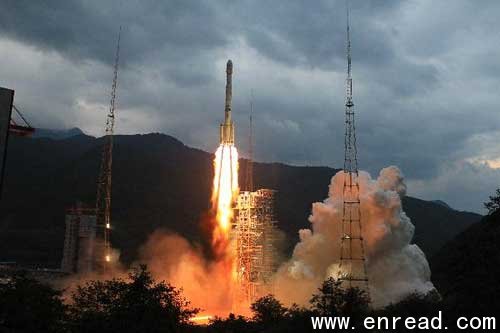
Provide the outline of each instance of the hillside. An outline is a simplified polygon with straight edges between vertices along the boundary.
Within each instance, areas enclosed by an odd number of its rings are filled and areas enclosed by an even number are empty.
[[[48,138],[57,140],[70,138],[76,136],[80,135],[84,135],[83,131],[78,128],[74,127],[76,128],[64,129],[65,130],[51,129],[37,128],[32,137],[35,138]]]
[[[415,232],[414,241],[417,244],[423,249],[427,256],[431,256],[445,244],[449,241],[461,231],[465,229],[473,223],[479,221],[480,215],[473,213],[454,210],[446,206],[439,202],[427,201],[411,197],[404,197],[403,202],[404,210],[411,219],[416,228]]]
[[[103,140],[83,135],[63,139],[39,138],[35,139],[15,138],[11,140],[7,165],[4,196],[0,205],[0,260],[14,260],[25,263],[57,267],[61,259],[64,233],[64,208],[73,205],[76,200],[91,204],[95,200],[96,182]],[[114,227],[113,243],[122,250],[122,259],[129,263],[136,255],[139,247],[156,228],[164,228],[177,232],[194,242],[204,240],[199,223],[209,206],[212,176],[212,154],[186,146],[175,138],[160,134],[139,135],[115,136],[112,215]],[[266,187],[278,190],[276,212],[280,227],[287,235],[287,251],[291,249],[298,239],[297,231],[307,226],[311,203],[322,200],[327,196],[329,180],[337,170],[324,167],[299,167],[276,163],[255,163],[255,187]],[[440,204],[407,197],[403,202],[405,210],[416,226],[415,242],[429,255],[471,224],[479,220],[480,215],[455,211]],[[246,162],[242,160],[240,175],[245,175]]]
[[[431,258],[431,266],[433,273],[433,281],[440,292],[450,313],[458,315],[465,314],[472,314],[491,315],[498,311],[500,304],[500,286],[497,279],[500,274],[500,210],[492,215],[484,217],[481,221],[471,226],[447,244]]]

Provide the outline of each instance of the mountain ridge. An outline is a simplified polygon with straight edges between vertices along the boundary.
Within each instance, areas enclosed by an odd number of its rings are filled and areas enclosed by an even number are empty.
[[[78,135],[59,140],[44,138],[16,138],[10,142],[6,173],[4,199],[0,204],[0,260],[11,260],[54,267],[59,263],[62,253],[64,230],[64,209],[79,201],[90,204],[95,201],[96,183],[104,137],[96,138],[85,135]],[[174,137],[157,133],[152,134],[116,135],[114,142],[112,219],[116,228],[113,233],[113,243],[122,250],[122,257],[125,262],[132,262],[137,256],[138,250],[152,232],[160,227],[178,233],[192,242],[203,243],[205,239],[200,223],[209,208],[213,173],[213,154],[187,146]],[[281,163],[255,163],[254,168],[255,188],[271,188],[277,190],[276,212],[280,227],[287,235],[286,252],[290,252],[298,237],[298,231],[309,226],[308,218],[312,203],[326,199],[331,178],[339,169],[326,167],[292,166]],[[480,215],[455,211],[438,204],[406,196],[402,201],[406,212],[416,226],[415,241],[429,256],[447,241],[471,224],[479,220]],[[240,164],[240,184],[244,184],[241,176],[246,174],[247,160],[241,159]]]
[[[38,128],[36,129],[32,137],[35,138],[48,138],[56,140],[59,140],[69,138],[75,136],[82,135],[86,135],[81,129],[77,127],[72,127],[74,128],[64,129],[58,129]]]
[[[493,214],[485,216],[478,222],[473,224],[459,234],[445,245],[430,258],[430,263],[433,274],[432,279],[444,300],[444,304],[449,312],[458,316],[465,314],[490,315],[499,309],[500,303],[498,296],[500,292],[500,286],[497,278],[500,273],[500,245],[498,241],[500,237],[500,209]]]

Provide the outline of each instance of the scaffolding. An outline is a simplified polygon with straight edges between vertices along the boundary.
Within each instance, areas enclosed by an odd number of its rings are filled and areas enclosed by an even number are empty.
[[[275,191],[268,189],[261,189],[254,192],[248,191],[241,191],[238,197],[235,209],[235,217],[232,230],[232,237],[237,254],[236,265],[237,278],[240,289],[237,296],[242,299],[251,303],[264,294],[273,292],[272,281],[272,276],[277,267],[277,242],[278,236],[274,211]]]

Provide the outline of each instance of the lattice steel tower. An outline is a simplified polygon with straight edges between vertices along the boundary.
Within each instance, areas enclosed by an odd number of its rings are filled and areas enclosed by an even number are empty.
[[[343,203],[343,213],[341,231],[340,262],[339,269],[339,279],[348,287],[357,287],[366,291],[369,297],[369,289],[364,247],[362,233],[362,222],[360,208],[360,200],[359,193],[360,189],[359,180],[356,140],[354,112],[354,106],[352,92],[351,59],[350,25],[349,18],[349,7],[347,7],[347,68],[346,91],[345,114],[345,155],[344,164]]]
[[[120,51],[121,28],[120,26],[115,57],[112,87],[111,92],[109,112],[107,116],[103,149],[97,190],[96,207],[96,220],[97,236],[100,243],[96,244],[95,255],[96,268],[100,270],[106,270],[110,263],[111,259],[110,233],[111,229],[111,195],[112,173],[113,140],[114,130],[116,93],[118,74],[119,55]]]
[[[253,174],[253,91],[251,91],[250,105],[249,124],[248,147],[248,158],[246,170],[245,184],[246,190],[250,192],[254,191]]]

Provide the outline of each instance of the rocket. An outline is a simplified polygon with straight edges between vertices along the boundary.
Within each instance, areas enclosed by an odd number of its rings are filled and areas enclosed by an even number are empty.
[[[231,113],[232,91],[232,76],[233,68],[232,61],[228,60],[226,68],[226,83],[225,106],[225,115],[224,122],[220,126],[220,143],[234,145],[234,125],[231,119]]]

